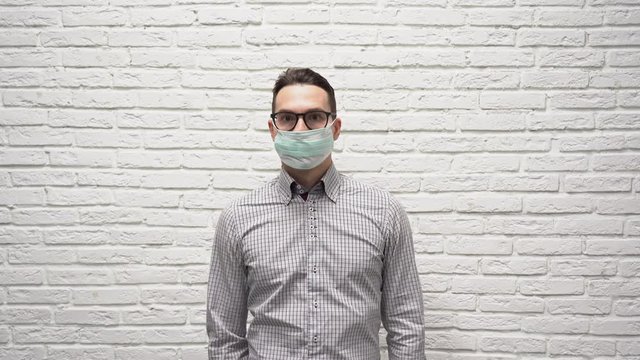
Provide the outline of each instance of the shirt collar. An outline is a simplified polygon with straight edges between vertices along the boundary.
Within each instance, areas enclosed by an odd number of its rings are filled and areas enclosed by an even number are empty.
[[[321,178],[320,183],[328,197],[334,202],[336,202],[340,186],[340,174],[332,162],[329,168]],[[294,186],[295,180],[282,168],[276,182],[277,186],[277,190],[284,204],[288,205],[295,193]]]

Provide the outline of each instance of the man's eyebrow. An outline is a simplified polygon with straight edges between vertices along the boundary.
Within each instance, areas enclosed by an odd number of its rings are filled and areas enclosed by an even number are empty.
[[[318,111],[326,112],[326,110],[322,108],[318,107],[313,108],[307,109],[307,111],[305,112]],[[294,111],[287,109],[280,109],[275,112],[286,112],[295,113]]]

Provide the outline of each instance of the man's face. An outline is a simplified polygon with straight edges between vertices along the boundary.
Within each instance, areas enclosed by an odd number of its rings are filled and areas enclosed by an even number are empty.
[[[306,84],[296,84],[283,87],[278,93],[275,99],[275,105],[274,112],[288,111],[295,113],[304,113],[314,110],[319,110],[327,112],[331,112],[328,96],[327,92],[318,86]],[[340,132],[341,124],[341,120],[338,116],[333,123],[333,134],[334,140],[338,139]],[[310,130],[306,125],[301,116],[296,125],[292,131],[305,131]],[[272,121],[269,119],[268,124],[272,139],[275,139],[277,131]]]

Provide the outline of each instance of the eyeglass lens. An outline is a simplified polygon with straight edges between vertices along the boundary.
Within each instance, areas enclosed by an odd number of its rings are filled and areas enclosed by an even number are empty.
[[[313,111],[304,114],[303,119],[309,129],[317,129],[325,127],[328,121],[328,118],[326,113],[319,111]],[[288,112],[280,112],[275,114],[275,121],[277,128],[284,130],[292,130],[296,125],[298,120],[298,116],[294,113]]]

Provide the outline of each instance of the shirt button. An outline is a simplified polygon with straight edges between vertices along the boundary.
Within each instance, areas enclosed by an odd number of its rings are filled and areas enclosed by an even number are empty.
[[[314,307],[317,308],[318,308],[318,304],[317,301],[314,301]]]
[[[313,340],[316,344],[318,342],[318,338],[319,337],[315,336],[314,335]]]
[[[316,273],[317,273],[317,266],[313,266],[313,272]]]

